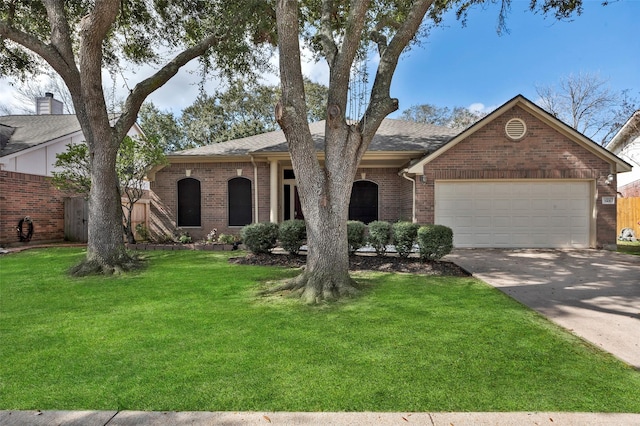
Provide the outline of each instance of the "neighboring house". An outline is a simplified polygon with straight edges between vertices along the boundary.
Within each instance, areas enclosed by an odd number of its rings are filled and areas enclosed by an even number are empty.
[[[422,224],[437,223],[452,227],[456,247],[614,247],[616,243],[616,174],[632,170],[629,164],[519,95],[458,135],[447,128],[389,119],[384,120],[362,160],[354,182],[349,211],[350,218],[369,222],[373,220],[408,220]],[[219,233],[238,234],[242,226],[252,222],[277,222],[302,216],[296,189],[296,182],[283,132],[277,131],[174,153],[168,156],[169,164],[151,172],[151,231],[156,234],[171,234],[177,227],[188,232],[195,240],[202,239],[215,227]],[[310,124],[321,162],[325,122]]]
[[[617,186],[619,194],[623,197],[640,197],[640,110],[634,113],[624,125],[616,134],[607,145],[606,148],[633,166],[632,171],[628,173],[623,173],[618,176]]]
[[[63,114],[63,103],[55,99],[52,94],[47,93],[45,97],[36,98],[36,111],[39,115],[20,115],[0,116],[0,246],[19,242],[17,231],[18,223],[28,216],[33,222],[34,231],[32,241],[54,241],[64,239],[64,201],[65,195],[53,188],[50,181],[56,160],[56,155],[65,151],[70,143],[81,143],[85,141],[80,125],[75,115]],[[128,135],[142,135],[141,130],[134,124]]]
[[[62,103],[54,98],[52,94],[48,93],[46,97],[36,98],[36,110],[39,115],[20,115],[0,116],[0,170],[43,176],[52,176],[52,171],[57,171],[54,166],[56,159],[56,155],[66,151],[69,144],[84,143],[85,139],[81,127],[75,114],[62,114]],[[135,124],[129,132],[129,136],[142,135],[140,128]]]

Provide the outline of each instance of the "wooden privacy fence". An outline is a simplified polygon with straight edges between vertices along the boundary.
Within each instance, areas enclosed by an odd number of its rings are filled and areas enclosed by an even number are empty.
[[[64,238],[68,241],[86,243],[88,239],[88,201],[81,197],[77,197],[73,198],[64,198]]]
[[[624,228],[632,228],[637,238],[640,238],[640,197],[630,197],[628,198],[617,198],[617,221],[618,235],[620,235],[620,231]]]
[[[150,203],[148,199],[142,199],[137,202],[133,205],[131,224],[136,239],[141,239],[141,235],[136,232],[136,225],[143,224],[148,231],[149,225],[148,221],[150,214]]]
[[[88,201],[80,197],[75,198],[66,198],[64,201],[64,232],[65,240],[69,241],[86,243],[88,239]],[[132,213],[132,228],[135,230],[136,225],[141,224],[148,228],[148,222],[150,207],[149,200],[143,199],[135,203]],[[140,236],[136,234],[136,238],[140,238]],[[123,199],[123,203],[127,201]]]

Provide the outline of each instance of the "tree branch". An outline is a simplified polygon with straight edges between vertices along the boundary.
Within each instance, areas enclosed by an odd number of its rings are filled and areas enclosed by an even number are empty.
[[[57,72],[65,79],[70,76],[70,70],[65,60],[61,55],[59,51],[51,46],[43,42],[36,37],[32,35],[14,28],[4,21],[0,21],[0,36],[19,44],[42,58]]]
[[[372,89],[370,101],[366,111],[358,125],[365,141],[372,138],[383,119],[392,112],[398,109],[398,100],[390,98],[390,86],[400,56],[404,49],[414,37],[423,21],[425,15],[435,0],[420,0],[415,2],[406,19],[401,25],[396,33],[382,52]],[[367,146],[363,145],[360,150],[366,150]]]
[[[67,67],[76,69],[75,61],[69,27],[64,8],[64,3],[60,0],[47,0],[43,2],[47,11],[47,15],[51,29],[51,45],[55,48],[66,63]]]
[[[169,81],[181,68],[193,59],[203,55],[214,44],[219,40],[219,35],[211,35],[199,43],[181,52],[154,74],[150,77],[138,83],[130,93],[125,102],[122,114],[115,125],[115,131],[118,139],[123,138],[134,123],[140,108],[146,97]]]
[[[322,2],[322,8],[319,35],[325,56],[330,68],[332,67],[338,52],[338,48],[333,37],[331,21],[333,13],[334,3],[332,0],[326,0]]]
[[[358,50],[361,47],[362,35],[368,8],[370,4],[370,0],[356,0],[352,2],[345,26],[345,30],[344,39],[337,55],[330,70],[331,73],[329,86],[330,90],[329,97],[329,104],[336,104],[345,112],[347,102],[349,81],[351,74],[351,68]]]

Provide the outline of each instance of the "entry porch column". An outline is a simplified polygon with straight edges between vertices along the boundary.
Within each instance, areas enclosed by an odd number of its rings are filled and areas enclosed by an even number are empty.
[[[278,160],[270,160],[270,222],[274,223],[278,222]]]

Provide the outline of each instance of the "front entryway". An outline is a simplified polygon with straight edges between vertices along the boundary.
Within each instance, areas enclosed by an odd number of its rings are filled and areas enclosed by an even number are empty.
[[[298,219],[304,219],[294,174],[293,170],[285,169],[283,175],[283,220]]]

